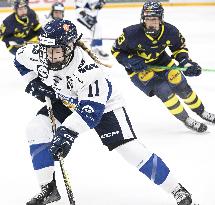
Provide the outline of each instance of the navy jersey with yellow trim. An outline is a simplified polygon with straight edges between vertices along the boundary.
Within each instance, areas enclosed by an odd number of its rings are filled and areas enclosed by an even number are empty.
[[[0,28],[0,39],[4,42],[5,42],[6,46],[11,53],[15,54],[19,47],[27,42],[38,42],[38,37],[41,31],[42,27],[42,26],[39,22],[38,18],[36,14],[32,9],[28,9],[28,13],[27,18],[25,22],[19,19],[16,13],[15,12],[13,13],[4,20]]]
[[[112,53],[119,63],[123,65],[127,63],[130,58],[139,58],[143,59],[146,64],[153,65],[163,65],[167,66],[171,63],[172,57],[179,62],[185,58],[189,58],[188,54],[188,50],[186,47],[184,38],[176,27],[168,23],[164,22],[162,25],[160,34],[155,40],[149,35],[145,34],[144,29],[142,24],[133,25],[123,29],[122,35],[116,40],[114,45],[112,48]],[[167,47],[171,50],[172,54],[171,58],[167,55],[166,51],[165,51]]]

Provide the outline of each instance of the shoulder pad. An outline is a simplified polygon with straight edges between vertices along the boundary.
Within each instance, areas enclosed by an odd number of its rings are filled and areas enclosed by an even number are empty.
[[[123,29],[123,32],[127,34],[128,35],[135,35],[135,33],[141,29],[142,29],[142,25],[140,24],[134,24],[136,25],[132,25]]]

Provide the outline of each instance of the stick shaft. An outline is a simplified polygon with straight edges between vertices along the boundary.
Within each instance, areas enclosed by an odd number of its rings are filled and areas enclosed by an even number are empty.
[[[63,178],[65,187],[66,187],[67,194],[70,204],[71,205],[75,205],[74,197],[73,194],[72,189],[70,184],[70,180],[66,171],[64,167],[64,162],[63,157],[59,156],[59,159],[61,171]],[[52,106],[51,100],[50,99],[46,97],[46,100],[48,112],[52,127],[53,137],[56,131],[56,122],[53,111]]]

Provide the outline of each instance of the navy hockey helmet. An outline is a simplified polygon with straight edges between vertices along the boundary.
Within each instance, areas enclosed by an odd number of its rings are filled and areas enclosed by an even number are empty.
[[[54,15],[54,11],[61,11],[62,13],[62,18],[64,18],[64,11],[65,9],[63,3],[57,2],[52,5],[50,16],[51,14],[52,19],[57,19],[60,17],[55,17]]]
[[[21,7],[27,6],[28,8],[29,1],[27,0],[14,0],[13,2],[13,6],[15,10],[16,10]]]
[[[164,11],[162,4],[158,1],[154,0],[148,0],[144,3],[141,13],[141,24],[142,22],[146,31],[146,33],[149,32],[149,33],[153,33],[153,32],[150,28],[150,32],[149,30],[148,32],[145,26],[145,21],[146,17],[158,17],[160,21],[160,26],[163,23]],[[155,31],[154,31],[155,33],[157,32]]]
[[[40,48],[39,55],[41,63],[42,63],[46,66],[48,70],[60,70],[67,66],[71,61],[73,58],[74,54],[74,50],[76,46],[76,43],[78,39],[77,31],[76,27],[72,22],[68,20],[56,19],[46,24],[44,28],[39,37],[39,44]],[[58,52],[57,54],[61,53],[61,57],[56,57],[56,52],[54,53],[55,52],[57,48]]]

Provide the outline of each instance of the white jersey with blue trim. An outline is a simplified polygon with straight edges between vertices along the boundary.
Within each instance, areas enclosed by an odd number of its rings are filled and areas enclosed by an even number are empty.
[[[79,12],[83,10],[88,14],[92,16],[98,15],[97,14],[97,9],[95,9],[96,6],[99,2],[99,0],[75,0],[76,11],[79,13]]]
[[[76,47],[73,58],[69,65],[61,70],[55,71],[49,70],[40,62],[39,55],[39,45],[31,44],[19,49],[16,54],[15,65],[21,74],[28,82],[37,77],[39,77],[46,85],[50,86],[55,90],[57,97],[61,99],[66,106],[73,109],[75,106],[75,111],[64,121],[63,125],[76,132],[80,133],[90,128],[94,128],[99,122],[104,112],[108,112],[116,109],[124,105],[124,101],[112,83],[110,77],[106,72],[107,68],[97,64],[94,61],[82,48]]]

